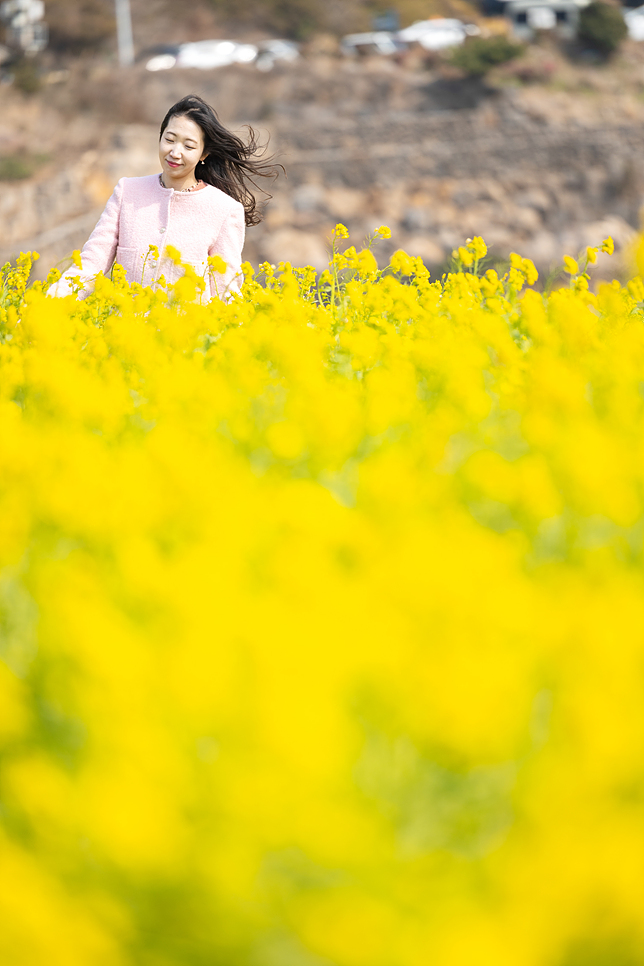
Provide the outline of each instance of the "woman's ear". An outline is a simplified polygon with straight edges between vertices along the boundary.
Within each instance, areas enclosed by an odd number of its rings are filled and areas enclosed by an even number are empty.
[[[201,162],[205,161],[208,157],[209,155],[208,153],[204,153],[204,155],[200,158],[200,162]]]

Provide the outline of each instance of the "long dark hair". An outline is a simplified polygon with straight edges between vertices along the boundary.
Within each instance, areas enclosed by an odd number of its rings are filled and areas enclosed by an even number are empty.
[[[223,191],[241,203],[245,211],[245,222],[247,226],[258,224],[262,220],[263,212],[258,206],[255,196],[248,186],[248,182],[270,198],[269,194],[259,187],[254,179],[258,177],[268,177],[275,178],[281,165],[274,163],[272,158],[261,157],[265,149],[260,144],[254,130],[248,126],[249,136],[247,144],[223,126],[213,108],[197,95],[192,94],[183,98],[171,107],[162,122],[160,132],[161,138],[172,117],[188,117],[196,123],[203,133],[204,149],[208,156],[197,164],[195,174],[199,179]]]

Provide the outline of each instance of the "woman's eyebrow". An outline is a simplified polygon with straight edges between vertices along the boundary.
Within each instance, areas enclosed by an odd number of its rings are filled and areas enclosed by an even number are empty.
[[[166,137],[168,135],[176,138],[178,135],[174,132],[169,129],[166,129],[165,133]],[[188,137],[184,139],[185,143],[191,142],[192,143],[196,145],[196,140],[190,137]]]
[[[169,134],[171,138],[175,138],[180,135],[176,134],[167,127],[165,133],[166,138]],[[196,146],[197,143],[194,138],[184,138],[186,145],[189,141]]]

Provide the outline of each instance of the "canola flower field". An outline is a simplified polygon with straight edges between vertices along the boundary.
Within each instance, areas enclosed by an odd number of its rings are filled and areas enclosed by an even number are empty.
[[[644,963],[644,285],[640,277],[588,290],[596,248],[566,262],[568,285],[543,295],[532,263],[514,254],[507,272],[484,271],[485,243],[476,238],[455,252],[455,271],[434,282],[419,260],[398,252],[382,274],[370,250],[338,252],[346,232],[339,226],[329,272],[264,265],[261,284],[248,265],[242,297],[203,305],[191,273],[171,292],[126,285],[118,270],[85,299],[48,297],[41,283],[28,284],[30,256],[2,272],[0,324],[0,962],[5,966],[639,966]]]

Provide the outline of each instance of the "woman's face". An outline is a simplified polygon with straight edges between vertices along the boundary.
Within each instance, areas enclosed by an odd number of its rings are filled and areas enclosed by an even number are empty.
[[[190,118],[183,116],[172,116],[161,138],[159,144],[159,154],[163,175],[163,180],[167,187],[178,189],[192,185],[197,179],[194,173],[197,163],[206,157],[203,134],[200,127]]]

